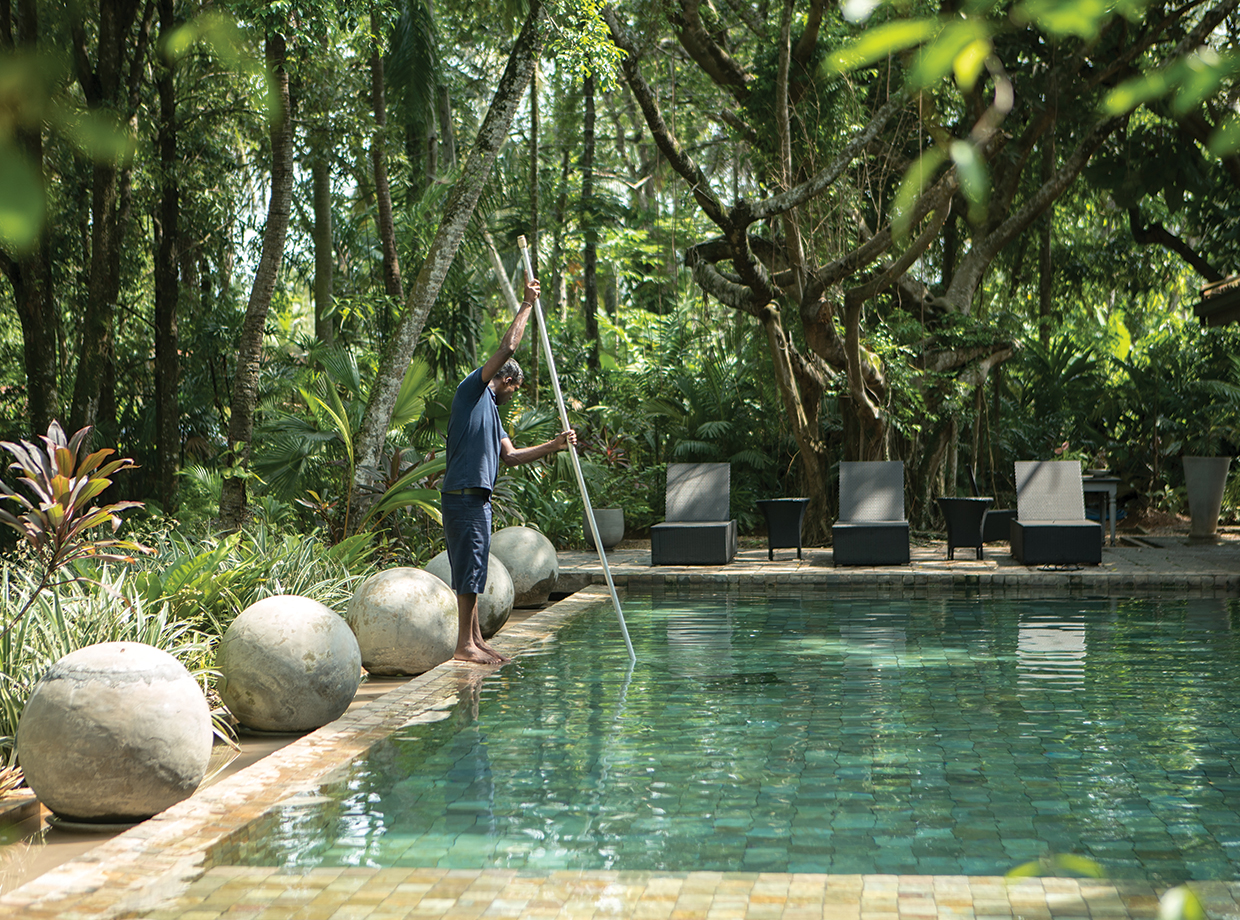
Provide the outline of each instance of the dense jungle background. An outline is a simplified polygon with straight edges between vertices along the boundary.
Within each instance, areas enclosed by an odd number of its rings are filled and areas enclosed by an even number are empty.
[[[800,0],[645,0],[603,8],[590,0],[184,2],[180,0],[0,1],[0,436],[35,442],[53,420],[134,461],[105,498],[143,502],[126,517],[135,530],[207,536],[252,523],[337,543],[351,533],[377,534],[381,556],[418,563],[440,549],[436,494],[447,408],[457,381],[493,349],[521,290],[517,236],[532,240],[551,340],[597,506],[623,506],[633,535],[659,520],[667,461],[729,460],[734,514],[752,532],[759,497],[809,495],[808,540],[826,541],[837,501],[834,468],[840,459],[903,459],[913,528],[940,528],[933,497],[978,488],[1010,503],[1014,460],[1062,457],[1115,471],[1127,515],[1183,513],[1182,454],[1235,454],[1240,446],[1240,330],[1204,327],[1192,314],[1202,287],[1238,270],[1240,195],[1236,1],[1089,5],[1057,0],[946,3]],[[581,503],[565,457],[503,473],[495,502],[500,523],[530,522],[563,547],[581,545]],[[517,445],[550,437],[559,423],[533,330],[519,354],[529,381],[505,417]],[[1234,476],[1224,518],[1240,507]]]

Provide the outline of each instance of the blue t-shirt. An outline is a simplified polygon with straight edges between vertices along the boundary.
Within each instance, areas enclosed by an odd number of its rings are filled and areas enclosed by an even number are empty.
[[[469,488],[493,489],[498,470],[501,440],[507,436],[502,426],[493,392],[482,378],[482,369],[478,368],[465,378],[457,388],[451,406],[447,435],[447,465],[441,489],[447,491]]]

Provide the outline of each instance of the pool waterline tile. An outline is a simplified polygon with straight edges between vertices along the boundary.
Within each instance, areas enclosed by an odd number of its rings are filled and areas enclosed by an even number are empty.
[[[210,852],[245,838],[249,825],[277,802],[300,790],[309,789],[342,761],[360,754],[403,722],[455,702],[458,695],[475,687],[486,672],[451,663],[401,686],[355,714],[312,734],[244,771],[82,857],[0,897],[0,916],[43,917],[218,917],[242,903],[253,904],[257,893],[318,891],[317,897],[336,893],[347,903],[352,895],[375,886],[404,899],[395,916],[480,916],[499,899],[494,894],[510,883],[522,889],[524,905],[514,916],[643,916],[640,905],[651,903],[659,884],[697,882],[716,892],[714,903],[724,908],[723,885],[736,885],[726,907],[748,917],[766,915],[751,898],[759,873],[710,873],[574,872],[531,873],[527,878],[510,870],[370,869],[317,868],[287,876],[267,867],[212,866]],[[971,902],[975,914],[1012,915],[1019,907],[1061,916],[1063,903],[1052,903],[1042,882],[1061,885],[1061,896],[1089,907],[1081,913],[1154,916],[1158,900],[1153,886],[1144,882],[1080,882],[1068,879],[1007,881],[1001,878],[903,876],[917,884],[950,887],[953,895],[933,902],[943,917]],[[863,906],[864,892],[880,890],[895,877],[813,873],[776,876],[784,886],[798,886],[809,916],[871,916]],[[563,601],[503,634],[497,644],[511,654],[548,639],[565,622],[610,598],[596,587]],[[1193,883],[1212,915],[1235,912],[1240,891],[1235,882]],[[449,877],[465,881],[461,897],[429,898],[429,891]],[[1219,576],[1214,587],[1234,595],[1236,578]],[[792,917],[797,906],[787,896],[775,916]],[[274,920],[274,905],[254,915]],[[476,897],[460,901],[477,884]],[[574,901],[582,910],[563,909]],[[409,902],[423,908],[409,913]],[[392,884],[393,874],[407,881]],[[670,911],[648,916],[671,917]]]

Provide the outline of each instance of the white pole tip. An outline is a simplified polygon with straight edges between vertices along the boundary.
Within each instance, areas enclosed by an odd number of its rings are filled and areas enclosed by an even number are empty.
[[[523,235],[518,236],[518,245],[520,249],[524,249],[528,248],[526,237]]]

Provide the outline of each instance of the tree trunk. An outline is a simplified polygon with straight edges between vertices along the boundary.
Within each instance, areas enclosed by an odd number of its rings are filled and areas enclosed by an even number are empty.
[[[529,239],[531,266],[535,277],[539,277],[539,263],[538,259],[539,245],[541,194],[539,166],[539,153],[540,113],[538,99],[539,85],[537,66],[531,75],[530,86],[530,118],[529,145],[530,173],[530,214]]]
[[[1053,201],[1040,218],[1039,237],[1039,338],[1043,348],[1049,345],[1054,306],[1053,301],[1053,277],[1052,248],[1054,205]],[[1042,148],[1042,169],[1041,176],[1044,183],[1054,174],[1054,133],[1049,131]]]
[[[530,87],[530,126],[529,153],[531,174],[530,179],[530,211],[529,244],[530,263],[535,279],[540,277],[539,253],[541,196],[539,151],[540,115],[538,101],[539,85],[537,64],[531,74]],[[530,351],[530,378],[532,382],[532,398],[534,407],[539,406],[539,375],[540,349],[535,345]]]
[[[267,65],[273,76],[279,99],[278,113],[269,128],[272,148],[271,192],[259,263],[256,271],[239,339],[236,368],[234,373],[228,436],[228,456],[232,467],[248,468],[251,449],[254,413],[257,402],[261,350],[267,315],[281,265],[291,208],[293,181],[293,132],[288,72],[286,66],[286,39],[281,33],[270,33],[266,41]],[[246,481],[242,474],[224,477],[220,505],[220,522],[225,530],[235,530],[243,523],[247,504]]]
[[[84,314],[81,321],[81,347],[70,411],[70,425],[74,430],[98,424],[102,390],[112,358],[114,339],[114,317],[120,282],[121,247],[127,223],[126,200],[120,187],[121,171],[115,162],[95,162],[92,171],[91,244],[88,288]],[[125,112],[122,86],[129,35],[138,8],[135,0],[100,0],[97,61],[92,72],[87,63],[85,27],[81,22],[75,23],[73,32],[79,84],[92,111]],[[133,53],[138,56],[145,50],[140,42]]]
[[[334,259],[330,162],[332,154],[330,139],[326,132],[315,131],[310,141],[313,219],[314,281],[314,302],[315,334],[319,342],[329,346],[335,342],[334,300]]]
[[[455,167],[457,158],[455,139],[451,116],[452,112],[451,97],[447,86],[441,85],[438,89],[436,111],[439,132],[437,157],[440,164],[449,171]]]
[[[157,144],[160,162],[161,192],[155,224],[154,301],[155,351],[156,477],[160,501],[166,514],[174,513],[177,503],[177,470],[180,453],[179,410],[178,306],[179,296],[179,223],[180,191],[177,175],[178,164],[175,90],[172,63],[163,60],[160,65],[157,84],[160,106]],[[177,26],[173,0],[159,0],[160,32],[167,37]]]
[[[533,0],[523,27],[513,47],[505,69],[461,175],[445,202],[441,222],[406,302],[405,311],[382,356],[356,443],[355,491],[367,485],[382,458],[386,436],[397,394],[427,317],[460,244],[494,162],[506,138],[511,121],[533,71],[542,41],[539,31],[544,11],[540,0]],[[368,497],[356,493],[353,506],[361,511]],[[364,515],[359,512],[353,520],[360,520]]]
[[[587,366],[596,372],[600,364],[600,348],[598,323],[597,268],[597,241],[594,220],[593,195],[593,165],[595,149],[595,82],[592,74],[585,77],[583,91],[585,116],[583,126],[582,182],[581,217],[584,241],[583,265],[584,305],[586,336],[590,344],[587,354]]]
[[[387,170],[386,139],[387,126],[384,67],[378,36],[381,35],[379,14],[371,7],[371,29],[374,39],[370,61],[371,77],[371,100],[375,123],[375,130],[371,144],[371,156],[374,175],[379,234],[382,248],[384,287],[388,298],[396,304],[403,303],[404,293],[396,242],[390,184]],[[384,314],[388,314],[390,307],[385,305]],[[385,321],[383,329],[390,328]]]
[[[24,364],[30,431],[34,434],[44,433],[60,411],[60,397],[58,383],[58,354],[59,326],[51,284],[51,258],[46,224],[33,246],[26,252],[9,255],[0,252],[0,264],[13,289],[15,307],[22,327]],[[32,0],[19,0],[14,11],[6,1],[4,8],[8,15],[0,34],[0,45],[6,52],[35,50],[39,37],[37,4]],[[41,177],[44,172],[44,152],[41,128],[15,128],[13,135],[16,148],[23,153]]]

